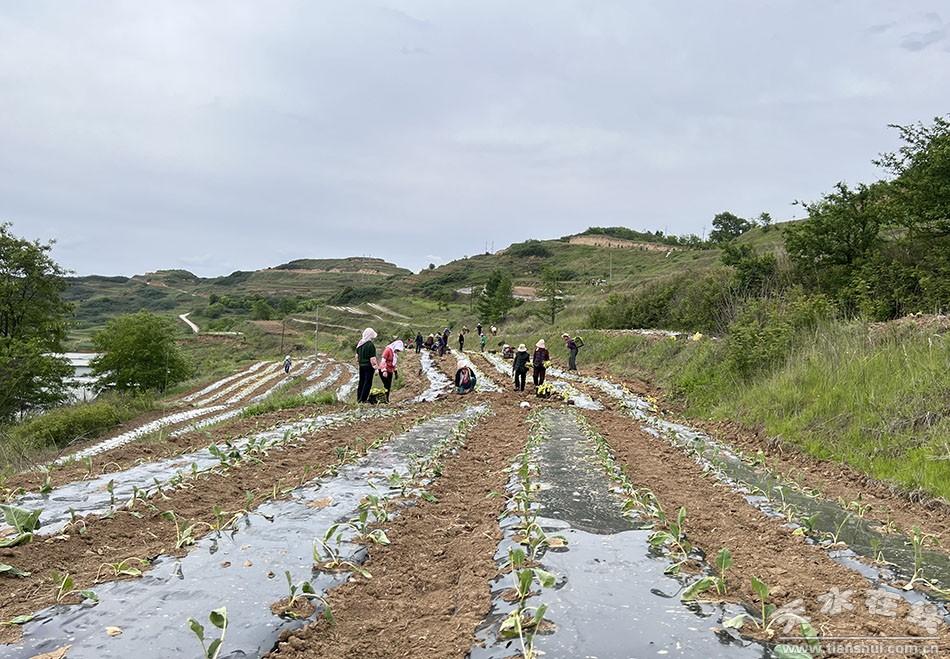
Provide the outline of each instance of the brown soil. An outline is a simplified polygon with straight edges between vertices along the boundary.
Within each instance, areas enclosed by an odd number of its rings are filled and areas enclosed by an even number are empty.
[[[296,601],[291,605],[290,596],[280,599],[271,606],[271,612],[275,615],[285,618],[292,619],[306,619],[312,616],[316,611],[316,607],[311,600],[304,597],[298,597]]]
[[[926,636],[926,631],[905,621],[908,606],[902,602],[896,618],[872,615],[864,605],[864,594],[872,585],[858,574],[832,561],[823,549],[806,543],[781,526],[781,522],[766,517],[743,498],[704,473],[698,464],[678,449],[643,432],[632,420],[610,412],[583,412],[609,442],[633,483],[650,488],[668,512],[685,506],[688,514],[686,527],[688,538],[711,559],[721,547],[728,547],[733,554],[734,566],[727,574],[728,592],[747,603],[757,602],[750,581],[753,574],[771,586],[771,600],[779,606],[801,599],[807,616],[823,636]],[[822,613],[819,598],[836,588],[855,592],[853,611],[833,616]],[[944,625],[939,633],[941,648],[950,651],[950,630]]]
[[[402,387],[392,392],[390,398],[391,403],[402,403],[410,400],[424,391],[428,386],[428,380],[422,373],[419,363],[419,359],[415,352],[410,350],[405,350],[399,354],[397,366],[398,376],[402,383]]]
[[[162,554],[184,554],[175,548],[176,536],[174,523],[140,505],[135,512],[142,514],[140,519],[122,510],[111,517],[89,517],[76,528],[67,529],[63,535],[39,540],[17,547],[0,550],[0,560],[32,574],[28,578],[0,578],[0,621],[36,611],[53,603],[53,591],[48,577],[52,571],[67,571],[74,577],[77,589],[92,587],[101,566],[133,558],[148,560]],[[204,530],[215,518],[211,508],[216,505],[226,511],[239,511],[246,507],[245,493],[249,491],[255,494],[254,506],[272,497],[275,487],[293,487],[312,479],[328,466],[337,462],[335,447],[347,446],[361,453],[376,439],[413,424],[426,415],[451,411],[452,405],[438,404],[427,408],[411,409],[399,417],[364,420],[355,425],[324,429],[313,434],[302,444],[273,452],[262,464],[243,463],[226,471],[203,475],[194,487],[182,488],[166,493],[169,498],[153,501],[162,511],[173,510],[180,519],[197,522]],[[6,626],[0,634],[0,642],[11,642],[18,632]]]
[[[301,418],[335,412],[344,409],[343,403],[330,406],[311,406],[278,411],[247,418],[238,416],[211,427],[190,432],[178,437],[169,436],[175,429],[209,416],[220,414],[223,410],[167,427],[122,446],[92,456],[92,471],[83,463],[68,463],[54,468],[49,472],[50,484],[54,487],[78,480],[89,479],[123,470],[142,462],[149,462],[206,447],[210,444],[231,440]],[[29,471],[12,476],[5,483],[6,489],[13,490],[19,487],[29,490],[35,490],[42,486],[46,479],[46,474],[38,471]],[[125,430],[141,425],[150,419],[141,417],[134,422],[130,422]],[[116,432],[108,436],[114,436],[122,433]],[[70,452],[78,450],[71,446]],[[295,383],[295,388],[303,386]],[[287,392],[293,392],[289,386]]]
[[[497,407],[495,416],[478,423],[457,455],[446,460],[444,476],[434,483],[429,491],[437,497],[435,504],[421,500],[387,525],[391,546],[372,546],[366,568],[374,575],[370,580],[353,580],[331,591],[329,599],[335,621],[334,625],[319,621],[295,633],[284,636],[272,656],[284,659],[302,659],[308,657],[388,658],[397,657],[464,657],[474,643],[474,631],[491,607],[489,584],[498,571],[493,556],[501,536],[497,520],[505,504],[504,496],[487,496],[493,492],[502,492],[507,480],[506,470],[530,430],[523,424],[524,414],[517,406],[509,404]]]

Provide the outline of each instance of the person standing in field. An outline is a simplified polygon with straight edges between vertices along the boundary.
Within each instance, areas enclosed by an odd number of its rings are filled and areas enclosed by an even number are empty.
[[[423,338],[420,332],[416,334],[415,341],[415,351],[417,354],[420,353],[423,345]]]
[[[357,403],[364,403],[368,401],[373,382],[373,378],[378,366],[376,349],[373,341],[377,336],[377,332],[371,328],[365,328],[362,337],[356,347],[356,353],[358,364],[358,374]]]
[[[286,355],[283,364],[283,366],[285,374],[289,373],[292,364],[291,355]]]
[[[487,335],[483,334],[480,334],[480,349],[483,353],[487,344]]]
[[[547,363],[550,359],[549,351],[546,348],[545,341],[542,339],[537,342],[532,361],[533,365],[533,381],[536,388],[544,384]]]
[[[576,359],[578,352],[578,346],[575,340],[571,338],[569,334],[565,333],[561,335],[565,342],[566,347],[568,351],[568,371],[577,371]]]
[[[520,344],[518,347],[514,357],[512,372],[514,379],[515,391],[525,391],[526,376],[528,369],[529,355],[525,344]]]
[[[380,378],[386,391],[386,401],[388,404],[393,381],[398,376],[397,365],[397,353],[404,349],[404,341],[397,340],[386,346],[379,361],[379,370]]]
[[[481,322],[476,323],[476,331],[479,336],[483,335]]]
[[[459,331],[458,338],[459,351],[464,353],[464,342],[465,340],[464,329]]]

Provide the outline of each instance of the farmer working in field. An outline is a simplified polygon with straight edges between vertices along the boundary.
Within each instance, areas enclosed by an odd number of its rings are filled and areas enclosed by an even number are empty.
[[[423,346],[424,341],[421,333],[417,333],[415,340],[415,351],[417,354],[420,353]]]
[[[576,359],[578,352],[578,346],[575,340],[571,338],[569,334],[565,333],[562,336],[569,354],[568,359],[568,371],[577,371]]]
[[[518,347],[514,357],[512,372],[514,379],[515,391],[525,391],[526,376],[528,369],[529,356],[526,345],[522,343]]]
[[[544,384],[547,365],[550,359],[549,351],[546,348],[545,341],[542,339],[537,342],[532,361],[533,365],[533,381],[536,388]]]
[[[468,361],[464,360],[459,362],[459,367],[455,375],[454,382],[456,388],[456,392],[461,395],[469,393],[475,389],[476,383],[476,377],[472,368]]]
[[[283,366],[285,374],[290,372],[292,361],[290,355],[286,355],[283,364]]]
[[[386,391],[386,402],[388,403],[394,378],[398,377],[397,364],[397,353],[404,349],[404,341],[397,340],[386,346],[379,361],[379,370],[380,378]]]
[[[377,337],[376,331],[371,328],[367,328],[362,332],[362,337],[356,347],[356,354],[358,362],[358,372],[357,403],[367,403],[372,387],[374,375],[378,366],[375,346],[372,340]]]

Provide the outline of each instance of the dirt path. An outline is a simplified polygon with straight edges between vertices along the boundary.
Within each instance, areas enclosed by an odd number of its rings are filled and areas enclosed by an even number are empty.
[[[430,414],[451,409],[450,405],[436,404],[425,409],[417,408],[401,416],[363,420],[358,424],[321,430],[295,444],[270,453],[261,463],[241,462],[234,468],[202,475],[192,484],[153,498],[154,511],[140,503],[130,512],[120,511],[110,516],[88,518],[62,534],[0,551],[0,562],[13,565],[30,575],[26,577],[0,579],[0,620],[34,612],[55,602],[50,576],[53,571],[68,572],[75,581],[77,589],[94,587],[97,575],[109,580],[116,578],[109,565],[132,559],[149,561],[162,554],[183,554],[184,550],[176,549],[176,525],[161,515],[163,511],[173,511],[186,524],[196,523],[195,538],[205,535],[216,521],[215,506],[224,511],[240,511],[248,507],[247,493],[251,493],[254,505],[283,494],[284,488],[292,487],[311,479],[338,460],[337,448],[347,447],[361,453],[377,438],[386,438]],[[4,627],[0,641],[10,643],[17,634],[16,628]]]
[[[194,334],[200,334],[200,328],[194,322],[189,319],[190,312],[182,314],[177,317],[186,324],[187,324]]]
[[[475,630],[490,607],[489,581],[497,574],[494,553],[501,533],[496,519],[505,505],[504,497],[489,495],[503,491],[508,477],[506,469],[522,446],[514,438],[524,438],[528,432],[522,411],[511,404],[496,406],[496,416],[478,423],[457,456],[445,461],[444,475],[429,488],[437,502],[421,501],[386,526],[392,545],[371,548],[366,568],[373,572],[372,580],[348,583],[331,592],[330,601],[336,624],[317,622],[285,638],[271,656],[286,659],[302,659],[310,657],[384,658],[401,657],[464,657],[472,645]]]
[[[751,586],[751,577],[755,576],[770,586],[770,600],[777,605],[797,608],[826,636],[851,637],[920,637],[929,635],[929,630],[914,624],[914,612],[904,599],[893,601],[894,616],[877,615],[866,605],[885,592],[857,573],[832,560],[824,549],[807,543],[782,525],[783,519],[768,518],[739,495],[715,481],[692,459],[666,442],[641,431],[632,420],[615,412],[584,412],[594,425],[606,438],[634,484],[651,489],[669,515],[681,506],[687,509],[686,535],[711,559],[724,546],[732,552],[734,563],[726,578],[730,595],[748,603],[759,601]],[[830,593],[847,593],[853,600],[853,609],[834,616],[826,607]],[[941,623],[938,632],[940,647],[950,651],[950,628]]]

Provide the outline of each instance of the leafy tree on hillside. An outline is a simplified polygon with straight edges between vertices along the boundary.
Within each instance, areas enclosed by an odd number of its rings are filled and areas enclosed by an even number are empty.
[[[273,318],[275,311],[271,305],[266,300],[260,299],[254,302],[251,308],[251,316],[253,320],[269,320]]]
[[[860,185],[854,189],[840,182],[833,191],[817,202],[804,205],[810,215],[807,221],[792,225],[785,229],[786,248],[801,280],[819,290],[835,294],[845,287],[854,271],[865,263],[878,249],[882,240],[881,231],[885,218],[881,201],[885,193],[886,184]]]
[[[65,396],[63,381],[71,372],[68,362],[52,354],[62,352],[71,307],[62,299],[65,272],[50,256],[52,244],[18,238],[12,234],[8,222],[0,225],[0,383],[0,419],[8,420],[20,412],[61,402]]]
[[[515,303],[512,293],[513,286],[510,274],[497,268],[491,274],[479,297],[477,305],[479,316],[486,323],[496,323],[502,321]]]
[[[190,368],[175,341],[177,329],[172,320],[146,312],[117,317],[109,321],[105,328],[94,335],[93,344],[100,356],[92,361],[93,372],[100,377],[100,382],[120,390],[153,390],[164,391],[170,386],[185,379],[189,374]]]
[[[913,235],[921,235],[929,237],[950,236],[950,118],[936,117],[932,126],[920,124],[905,126],[892,125],[899,131],[904,144],[896,153],[884,153],[875,163],[885,169],[895,177],[890,185],[888,201],[894,223],[905,228]]]
[[[549,267],[544,269],[542,276],[542,284],[540,297],[544,300],[544,306],[545,316],[550,318],[551,325],[555,323],[557,314],[565,308],[565,304],[560,287],[560,273],[554,268]]]
[[[719,244],[728,242],[738,237],[753,227],[752,223],[745,219],[739,217],[730,212],[723,212],[716,215],[712,222],[714,229],[710,232],[709,239],[711,242]]]

